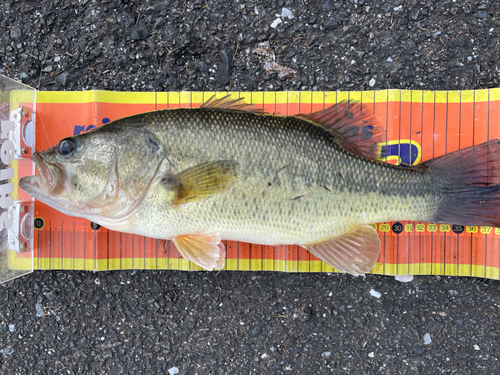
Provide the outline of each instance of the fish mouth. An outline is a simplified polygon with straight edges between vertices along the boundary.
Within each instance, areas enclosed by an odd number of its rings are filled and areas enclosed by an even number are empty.
[[[39,152],[35,152],[32,159],[36,167],[40,173],[32,176],[23,177],[20,181],[20,187],[31,195],[37,195],[36,192],[42,192],[49,197],[57,195],[60,193],[64,186],[65,176],[64,170],[59,164],[49,164],[44,161],[42,156]]]

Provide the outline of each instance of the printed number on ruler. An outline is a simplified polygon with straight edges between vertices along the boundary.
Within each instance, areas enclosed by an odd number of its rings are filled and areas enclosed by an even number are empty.
[[[476,226],[466,226],[466,232],[469,233],[477,233],[478,231],[478,227]]]
[[[380,231],[385,232],[389,232],[390,230],[390,225],[388,224],[382,223],[384,224],[380,224],[379,229],[380,227]]]
[[[483,226],[480,228],[480,232],[483,234],[490,234],[490,233],[492,229],[492,227],[488,226]]]
[[[441,232],[450,232],[451,229],[449,224],[440,224],[439,228]]]
[[[437,230],[437,224],[428,224],[427,226],[427,230],[430,232],[436,232]]]

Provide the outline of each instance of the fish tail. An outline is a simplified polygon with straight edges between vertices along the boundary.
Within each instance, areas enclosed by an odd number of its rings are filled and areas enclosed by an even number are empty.
[[[452,224],[500,227],[500,140],[492,140],[476,146],[472,146],[428,161],[422,164],[431,172],[433,189],[438,198],[438,205],[436,213],[430,222]]]

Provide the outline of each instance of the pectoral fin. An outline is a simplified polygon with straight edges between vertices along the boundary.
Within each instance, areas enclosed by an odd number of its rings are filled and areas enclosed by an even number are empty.
[[[234,161],[223,160],[225,161],[214,161],[202,163],[187,169],[173,176],[168,176],[162,179],[162,181],[168,189],[174,192],[171,204],[181,204],[201,199],[225,191],[233,183],[236,176],[238,163]]]
[[[371,270],[374,266],[378,258],[381,248],[380,238],[374,228],[369,225],[358,225],[350,231],[340,236],[329,239],[325,242],[303,246],[314,255],[337,270],[354,275],[361,275]]]
[[[208,270],[221,269],[224,267],[224,262],[226,254],[225,248],[221,241],[219,234],[210,234],[208,235],[189,235],[179,236],[173,239],[173,243],[177,249],[186,260],[189,260],[202,267]]]

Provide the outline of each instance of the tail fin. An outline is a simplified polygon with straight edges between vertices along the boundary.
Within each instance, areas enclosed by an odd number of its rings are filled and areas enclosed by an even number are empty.
[[[500,227],[500,140],[492,140],[476,146],[472,146],[428,161],[423,164],[430,169],[434,188],[440,197],[440,201],[436,215],[431,221],[438,223],[442,222],[452,224]]]

